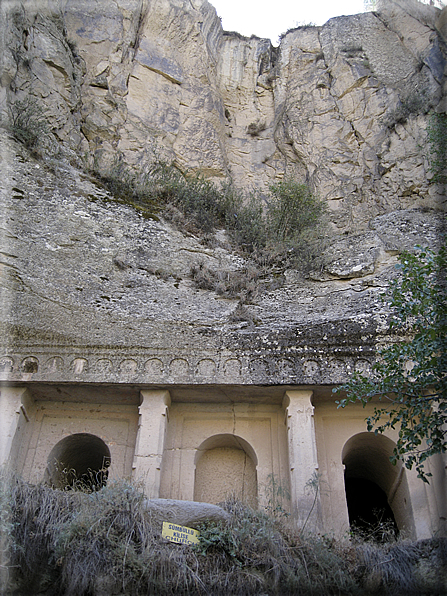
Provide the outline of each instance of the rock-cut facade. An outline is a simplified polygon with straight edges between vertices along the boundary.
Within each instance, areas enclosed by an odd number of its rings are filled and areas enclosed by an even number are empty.
[[[379,297],[393,276],[399,252],[419,244],[437,247],[443,231],[444,187],[433,180],[426,130],[433,114],[446,114],[446,78],[447,12],[413,0],[388,0],[376,12],[332,19],[322,27],[299,27],[286,32],[277,48],[267,40],[223,31],[215,9],[205,0],[140,0],[83,2],[69,0],[2,5],[4,21],[0,100],[3,124],[15,102],[36,106],[45,114],[48,158],[37,158],[13,138],[10,125],[1,129],[2,201],[0,407],[0,457],[28,481],[62,488],[71,480],[67,470],[81,478],[92,471],[101,483],[124,477],[142,481],[147,497],[214,503],[233,496],[259,508],[278,508],[306,527],[344,535],[354,518],[384,507],[401,533],[419,539],[446,532],[446,454],[428,460],[431,484],[421,483],[414,470],[389,463],[399,430],[381,436],[366,431],[365,418],[375,404],[337,409],[332,389],[347,380],[353,371],[370,372],[378,348],[388,342],[388,313]],[[248,262],[223,242],[205,245],[198,236],[184,233],[162,219],[146,219],[130,205],[117,202],[87,171],[108,172],[117,159],[135,171],[143,171],[155,153],[183,170],[200,173],[216,183],[229,179],[236,186],[265,198],[270,185],[290,176],[305,183],[327,206],[330,239],[322,268],[304,277],[291,267],[282,273],[282,285],[268,285],[241,309],[238,300],[195,286],[190,274],[193,264],[220,271],[243,271]]]

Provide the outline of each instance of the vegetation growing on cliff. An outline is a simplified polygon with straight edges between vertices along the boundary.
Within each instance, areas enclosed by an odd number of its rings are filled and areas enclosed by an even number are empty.
[[[427,131],[428,135],[429,158],[430,162],[430,170],[432,174],[432,183],[447,184],[447,114],[433,113],[430,118]]]
[[[208,523],[200,525],[201,539],[197,547],[169,543],[161,538],[161,520],[155,520],[144,507],[144,494],[135,487],[124,482],[112,483],[98,491],[87,493],[73,490],[61,491],[42,485],[33,486],[2,472],[0,476],[1,524],[0,592],[6,596],[39,594],[43,596],[166,595],[210,595],[247,596],[263,594],[293,596],[316,594],[326,596],[339,594],[430,595],[443,593],[446,567],[445,554],[447,546],[445,539],[416,542],[393,542],[381,545],[370,541],[352,542],[301,531],[282,521],[233,501],[224,504],[231,517],[227,524]],[[425,567],[417,566],[423,558]]]
[[[21,143],[28,149],[36,153],[37,155],[45,153],[48,149],[48,144],[50,137],[50,133],[43,110],[34,98],[28,96],[22,100],[17,100],[9,105],[9,129],[16,140]]]
[[[160,213],[182,230],[205,235],[213,232],[218,228],[226,228],[235,248],[245,253],[255,254],[263,262],[270,260],[286,260],[290,265],[303,266],[305,262],[309,265],[321,253],[320,246],[323,224],[324,205],[310,190],[306,185],[290,178],[271,185],[269,196],[263,197],[253,194],[247,196],[227,181],[218,186],[199,173],[183,172],[173,164],[154,155],[152,162],[145,164],[139,169],[131,169],[118,153],[114,162],[106,172],[94,161],[89,163],[88,156],[84,156],[84,168],[111,193],[112,197],[120,202],[131,205],[147,217],[156,218]],[[17,99],[9,105],[9,121],[3,124],[20,143],[43,159],[57,156],[53,136],[48,126],[43,108],[36,98],[29,95],[22,100]]]
[[[307,185],[288,178],[271,186],[269,196],[262,198],[256,195],[246,196],[229,183],[224,183],[219,186],[199,174],[183,173],[173,165],[158,158],[146,167],[144,174],[137,175],[119,160],[112,167],[107,175],[99,175],[100,180],[117,199],[130,203],[144,213],[160,213],[182,230],[207,236],[217,229],[226,229],[234,247],[260,264],[281,263],[303,269],[314,268],[321,256],[325,227],[323,202],[313,195]]]

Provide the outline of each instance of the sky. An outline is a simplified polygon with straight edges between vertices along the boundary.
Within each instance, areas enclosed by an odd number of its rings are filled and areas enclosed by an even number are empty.
[[[273,45],[277,45],[279,35],[294,27],[299,25],[312,23],[316,25],[321,25],[334,16],[356,14],[364,12],[364,0],[236,0],[208,0],[216,9],[217,13],[222,19],[223,28],[228,31],[236,31],[246,36],[255,35],[268,38],[272,41]]]

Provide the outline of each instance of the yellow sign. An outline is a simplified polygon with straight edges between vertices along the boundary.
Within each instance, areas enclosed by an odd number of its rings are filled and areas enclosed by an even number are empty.
[[[162,531],[162,537],[172,542],[183,544],[195,544],[199,543],[199,532],[196,530],[187,527],[181,526],[167,522],[163,522]]]

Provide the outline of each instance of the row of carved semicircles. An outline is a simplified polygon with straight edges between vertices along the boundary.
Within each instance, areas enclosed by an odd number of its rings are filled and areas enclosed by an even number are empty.
[[[125,358],[116,365],[109,359],[100,357],[91,364],[86,358],[78,357],[71,359],[67,368],[64,359],[60,356],[54,356],[46,360],[42,367],[37,357],[31,356],[26,357],[19,361],[10,356],[5,356],[0,359],[0,373],[14,374],[16,372],[27,374],[43,373],[45,376],[65,372],[78,376],[92,374],[117,374],[121,376],[138,376],[142,374],[157,377],[172,376],[177,377],[190,377],[192,367],[185,358],[175,358],[166,363],[155,357],[150,358],[141,365],[135,358]],[[326,362],[310,359],[295,361],[285,358],[269,361],[258,358],[250,361],[248,368],[251,374],[275,376],[284,379],[295,379],[299,370],[301,376],[312,379],[319,376],[323,373],[330,376],[332,380],[342,380],[351,369],[350,364],[340,359],[331,359]],[[194,376],[202,378],[210,378],[216,375],[219,366],[212,358],[203,358],[197,362],[194,368]],[[221,369],[223,376],[240,377],[242,373],[242,361],[236,358],[229,358],[223,362]],[[360,372],[368,373],[372,367],[367,359],[359,359],[354,363],[353,368]]]

